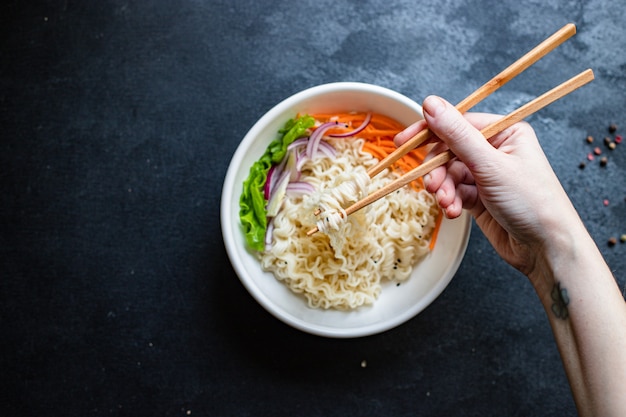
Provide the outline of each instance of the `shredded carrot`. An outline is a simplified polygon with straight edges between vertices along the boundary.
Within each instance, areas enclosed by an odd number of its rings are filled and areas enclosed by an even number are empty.
[[[393,140],[396,134],[404,130],[406,126],[389,117],[372,112],[370,123],[356,136],[365,140],[362,150],[369,153],[377,159],[382,160],[397,148]],[[311,114],[315,119],[322,123],[330,121],[336,121],[347,126],[347,128],[339,127],[331,130],[327,133],[340,133],[355,129],[365,121],[368,113],[341,113],[321,113]],[[422,163],[427,153],[427,148],[421,147],[409,152],[393,164],[390,168],[401,174],[408,172]],[[431,250],[434,248],[443,216],[441,211],[439,210],[429,246]],[[424,189],[422,179],[420,178],[409,185],[417,191]]]
[[[440,228],[442,220],[443,220],[443,212],[439,209],[435,223],[435,227],[433,231],[429,245],[429,249],[432,251],[434,249]]]

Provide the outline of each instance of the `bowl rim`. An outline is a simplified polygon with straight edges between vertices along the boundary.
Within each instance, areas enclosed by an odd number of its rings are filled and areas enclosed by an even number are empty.
[[[232,200],[238,167],[234,166],[233,161],[241,161],[251,145],[263,128],[285,112],[304,100],[331,93],[351,92],[370,93],[386,96],[414,110],[422,116],[421,106],[399,92],[377,85],[358,82],[333,82],[310,87],[300,91],[284,99],[275,105],[255,122],[242,139],[232,157],[224,180],[220,206],[220,215],[222,235],[229,260],[239,279],[251,296],[268,312],[276,318],[292,327],[307,333],[332,338],[354,338],[378,334],[396,327],[413,318],[433,302],[446,288],[456,273],[467,249],[471,227],[471,220],[465,211],[459,221],[463,222],[463,242],[460,248],[460,254],[448,266],[445,275],[421,302],[388,320],[352,328],[335,328],[307,322],[280,308],[273,303],[248,276],[248,272],[237,255],[238,248],[234,240],[230,238],[230,229],[233,221],[239,222],[238,218],[234,218],[228,204]]]

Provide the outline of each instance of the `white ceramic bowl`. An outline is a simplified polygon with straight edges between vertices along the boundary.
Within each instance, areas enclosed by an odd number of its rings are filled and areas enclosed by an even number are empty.
[[[306,332],[322,336],[341,338],[358,337],[379,333],[397,326],[414,317],[438,297],[449,283],[456,272],[464,255],[469,237],[471,220],[466,213],[457,219],[443,221],[434,250],[414,269],[410,278],[399,287],[390,282],[384,284],[378,300],[372,305],[347,312],[343,311],[314,309],[309,308],[304,297],[293,293],[270,273],[262,271],[259,262],[246,246],[239,220],[239,200],[244,179],[248,176],[250,166],[260,157],[286,121],[299,113],[308,113],[342,111],[371,111],[392,117],[404,124],[408,125],[422,118],[421,108],[417,103],[398,93],[382,87],[362,83],[340,82],[313,87],[289,97],[268,111],[247,133],[233,156],[224,181],[221,204],[221,224],[225,246],[231,262],[241,281],[252,296],[270,313],[287,324]]]

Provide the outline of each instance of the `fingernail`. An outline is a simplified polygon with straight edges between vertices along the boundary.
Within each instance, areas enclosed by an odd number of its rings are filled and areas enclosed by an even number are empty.
[[[436,96],[428,96],[423,103],[423,111],[429,115],[429,116],[434,117],[438,116],[445,108],[445,104],[442,99]]]

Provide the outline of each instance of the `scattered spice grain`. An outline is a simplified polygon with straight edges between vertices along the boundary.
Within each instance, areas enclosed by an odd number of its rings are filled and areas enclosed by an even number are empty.
[[[589,135],[586,138],[586,142],[590,144],[593,143],[594,139],[593,136]]]
[[[606,157],[602,157],[600,161],[600,165],[604,167],[606,166],[608,162],[608,158]]]
[[[600,155],[602,154],[602,150],[598,147],[595,147],[593,151],[595,155]]]
[[[615,138],[615,142],[616,144],[620,144],[621,143],[623,139],[621,135],[616,135]]]
[[[623,243],[626,243],[626,234],[622,234],[620,237],[620,241]]]
[[[609,246],[613,246],[617,243],[617,239],[614,237],[610,237],[608,240],[608,244]]]
[[[617,131],[618,126],[616,124],[612,123],[613,124],[610,124],[608,129],[610,133],[615,133],[613,132]]]

